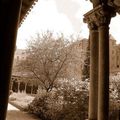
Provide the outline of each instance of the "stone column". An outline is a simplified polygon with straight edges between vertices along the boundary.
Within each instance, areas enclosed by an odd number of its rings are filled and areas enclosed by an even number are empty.
[[[99,74],[98,91],[98,120],[108,120],[109,118],[109,26],[111,18],[111,17],[115,16],[115,12],[110,7],[106,6],[104,6],[102,5],[99,10],[97,10],[96,24],[98,25],[99,35]]]
[[[97,109],[98,103],[98,40],[99,42],[98,37],[98,31],[97,26],[96,26],[94,21],[92,20],[91,22],[91,13],[87,15],[88,19],[85,19],[85,22],[87,22],[89,26],[90,34],[90,79],[89,94],[89,114],[88,112],[89,116],[89,120],[97,120],[97,111],[98,107]]]
[[[108,27],[111,18],[108,16],[102,16],[100,17],[99,32],[99,82],[98,99],[99,97],[98,102],[98,120],[108,120],[109,108],[109,25]]]
[[[90,29],[90,82],[89,97],[89,120],[97,120],[97,114],[98,98],[98,31],[96,27],[92,27],[94,28]]]
[[[33,83],[31,86],[31,95],[33,92]]]
[[[27,88],[27,83],[25,81],[25,90],[24,90],[26,94]]]
[[[88,12],[88,13],[84,15],[87,18],[85,19],[89,24],[94,23],[97,27],[98,25],[99,39],[99,74],[98,72],[97,59],[98,56],[95,57],[96,54],[98,54],[98,50],[97,52],[94,46],[98,45],[98,38],[96,42],[94,39],[97,38],[97,34],[93,32],[93,30],[90,32],[91,38],[90,38],[92,43],[91,44],[91,59],[90,66],[91,64],[90,71],[90,86],[89,111],[89,120],[108,120],[109,106],[109,26],[110,20],[112,16],[115,16],[115,12],[109,7],[104,5],[99,5],[92,10]],[[97,87],[97,83],[96,81],[97,79],[97,75],[99,76],[98,89]],[[94,94],[97,95],[97,92],[94,91],[98,91],[98,96],[95,97]],[[98,114],[98,115],[96,118],[95,116],[98,111]],[[98,108],[98,110],[96,110],[97,106]],[[97,100],[98,102],[98,106],[97,105]],[[97,112],[95,112],[95,110],[97,111]],[[94,82],[96,82],[95,84]]]
[[[10,86],[10,90],[12,90],[13,86],[13,80],[11,80],[10,84],[11,82]]]
[[[20,81],[18,79],[18,93],[20,93]]]
[[[0,120],[6,120],[6,114],[8,101],[9,91],[10,82],[12,69],[13,58],[14,54],[16,39],[17,32],[19,19],[20,12],[21,6],[21,0],[0,0],[0,57],[1,55],[0,62]]]

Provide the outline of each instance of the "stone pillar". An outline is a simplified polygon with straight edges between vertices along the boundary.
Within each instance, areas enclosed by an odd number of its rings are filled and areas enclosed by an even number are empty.
[[[24,90],[26,94],[27,92],[26,93],[27,89],[27,83],[25,81],[24,85],[25,83],[25,89]]]
[[[104,15],[106,16],[101,16],[99,20],[100,20],[99,29],[99,79],[98,96],[98,120],[108,120],[109,114],[109,25],[108,27],[111,18],[109,17],[111,16]]]
[[[33,94],[33,83],[31,86],[31,94]]]
[[[6,120],[6,116],[7,106],[8,102],[9,90],[12,68],[13,59],[15,47],[16,39],[17,32],[19,19],[21,4],[21,0],[0,0],[0,57],[1,55],[0,62],[0,120]]]
[[[90,38],[92,43],[91,44],[91,50],[90,75],[90,86],[89,105],[89,120],[108,120],[109,106],[109,26],[110,20],[112,16],[115,16],[115,12],[109,7],[104,5],[99,5],[92,10],[88,12],[88,13],[84,15],[85,17],[86,22],[89,24],[93,25],[93,22],[97,27],[98,25],[99,39],[99,73],[98,70],[98,56],[95,57],[96,54],[98,54],[98,51],[96,51],[98,48],[98,36],[97,38],[98,32],[96,35],[95,31],[92,30],[90,33],[91,38]],[[97,75],[99,78],[98,84],[97,83]],[[98,112],[98,116],[96,117],[97,112]],[[96,110],[97,107],[98,107],[98,110]],[[97,92],[98,90],[98,94],[97,96]],[[95,81],[96,83],[96,84],[94,83]],[[96,41],[94,40],[97,39]],[[96,96],[93,95],[95,94]],[[95,47],[96,45],[96,49]],[[98,87],[96,86],[98,85]],[[95,109],[96,111],[95,113]],[[92,21],[92,24],[91,23]],[[98,105],[97,104],[98,102]]]
[[[94,14],[95,16],[94,20],[95,18],[96,20],[96,25],[98,26],[99,36],[99,73],[98,90],[98,120],[108,120],[109,118],[109,26],[111,18],[111,17],[115,16],[115,13],[112,8],[109,7],[105,5],[101,5],[99,8],[98,6],[99,10],[98,8]]]
[[[13,79],[12,81],[11,79],[10,90],[12,90],[13,86]]]
[[[92,29],[90,29],[90,82],[89,97],[89,120],[97,120],[97,114],[98,98],[98,40],[99,42],[98,37],[98,31],[96,27],[92,27]]]
[[[18,79],[18,93],[20,93],[20,81]]]
[[[97,109],[98,103],[98,40],[99,42],[98,37],[98,31],[97,27],[94,22],[95,21],[91,21],[90,19],[86,19],[85,22],[87,22],[89,26],[90,32],[90,79],[89,94],[89,115],[88,113],[89,117],[89,120],[97,120],[97,111],[98,107]],[[90,17],[89,18],[91,17],[91,14],[86,15]]]

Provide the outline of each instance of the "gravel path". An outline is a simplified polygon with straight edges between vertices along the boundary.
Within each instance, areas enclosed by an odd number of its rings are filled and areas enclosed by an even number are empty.
[[[10,104],[8,104],[8,109],[7,116],[7,120],[41,120],[37,118],[36,117],[29,114],[25,112],[23,112],[18,109]]]

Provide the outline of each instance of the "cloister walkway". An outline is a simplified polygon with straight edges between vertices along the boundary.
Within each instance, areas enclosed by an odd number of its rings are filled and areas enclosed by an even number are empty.
[[[23,112],[18,109],[12,105],[10,104],[8,104],[7,118],[6,120],[37,120],[39,119],[25,112]]]

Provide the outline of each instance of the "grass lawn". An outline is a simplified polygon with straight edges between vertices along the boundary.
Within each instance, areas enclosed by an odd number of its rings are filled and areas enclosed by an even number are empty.
[[[20,110],[11,109],[7,111],[7,119],[5,120],[40,120],[38,118],[33,115],[26,113],[28,112],[20,111],[21,109],[23,109],[26,107],[27,107],[27,105],[31,102],[33,102],[31,101],[35,98],[32,96],[28,95],[24,93],[14,93],[10,95],[9,99],[9,103],[10,103],[18,108],[19,108]]]
[[[31,103],[33,101],[34,97],[29,95],[25,93],[12,93],[9,98],[9,102],[13,105],[20,109],[25,109],[23,108],[27,107],[27,105]]]

